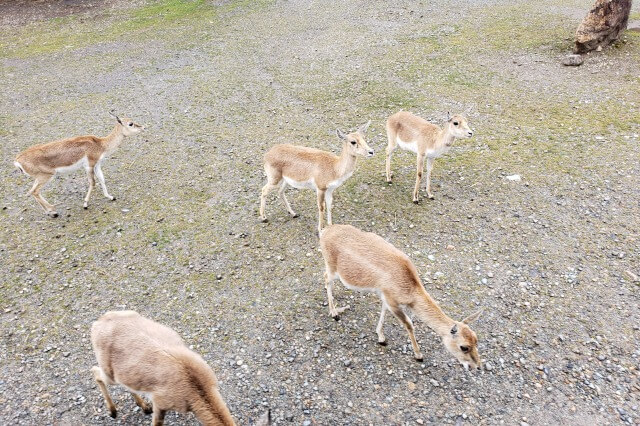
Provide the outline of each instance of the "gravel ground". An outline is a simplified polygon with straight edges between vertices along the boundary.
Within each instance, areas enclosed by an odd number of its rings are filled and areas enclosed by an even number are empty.
[[[224,396],[239,424],[250,424],[269,406],[276,424],[640,424],[640,366],[638,297],[640,268],[640,33],[628,31],[616,46],[587,56],[579,68],[562,67],[561,60],[570,51],[572,34],[592,0],[490,1],[258,1],[170,2],[0,2],[0,140],[2,196],[0,215],[0,425],[148,424],[125,391],[111,388],[120,412],[117,420],[110,419],[88,369],[95,364],[88,337],[90,323],[108,309],[134,309],[177,330],[215,369]],[[301,217],[290,219],[274,196],[266,207],[270,223],[259,223],[257,212],[264,151],[275,143],[290,142],[339,151],[334,128],[352,129],[371,118],[369,140],[377,155],[359,163],[357,171],[335,194],[334,220],[376,232],[411,255],[429,291],[450,316],[459,319],[484,306],[485,312],[475,325],[485,368],[467,374],[422,322],[415,323],[426,362],[415,363],[405,331],[393,317],[386,321],[387,348],[376,345],[377,298],[336,287],[336,301],[352,306],[337,323],[330,319],[322,279],[323,265],[315,233],[316,210],[313,193],[290,190],[290,201]],[[88,211],[81,209],[87,181],[81,172],[56,178],[43,193],[58,206],[59,219],[46,218],[34,200],[23,197],[31,183],[11,168],[15,154],[32,144],[77,134],[109,132],[112,108],[149,127],[143,135],[126,141],[103,168],[114,203],[95,193]],[[475,138],[457,143],[447,156],[436,161],[433,179],[435,200],[411,204],[415,156],[401,152],[394,157],[395,180],[391,187],[384,182],[385,117],[402,108],[442,123],[448,110],[467,114]],[[194,417],[170,414],[167,423],[196,424]],[[75,3],[72,14],[59,4]],[[640,19],[637,3],[631,19]],[[521,181],[505,179],[518,173]]]

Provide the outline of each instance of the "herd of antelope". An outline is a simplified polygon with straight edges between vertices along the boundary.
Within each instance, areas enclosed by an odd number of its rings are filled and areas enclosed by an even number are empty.
[[[259,214],[262,221],[266,222],[265,206],[269,192],[279,186],[278,193],[290,215],[297,217],[285,195],[286,186],[316,190],[318,211],[317,233],[325,267],[324,278],[330,316],[337,320],[347,307],[336,307],[332,292],[334,280],[339,279],[348,289],[377,293],[381,300],[381,313],[376,329],[378,344],[386,345],[383,327],[386,311],[391,312],[407,330],[416,360],[423,361],[423,356],[414,334],[414,327],[409,313],[413,313],[440,336],[446,349],[467,369],[481,367],[476,335],[468,325],[479,317],[480,311],[458,322],[447,316],[426,290],[414,265],[407,255],[376,234],[362,231],[350,225],[332,225],[333,192],[354,173],[358,156],[372,157],[375,153],[364,139],[370,121],[351,133],[336,132],[343,144],[340,156],[313,148],[286,144],[275,145],[263,156],[267,181],[261,192]],[[188,348],[176,332],[133,311],[110,311],[94,322],[91,328],[91,341],[98,365],[90,369],[112,417],[116,417],[116,408],[106,386],[118,383],[131,392],[136,403],[147,415],[153,413],[152,425],[162,425],[166,411],[192,412],[204,425],[235,425],[234,420],[220,394],[214,372],[200,356]],[[106,137],[82,136],[32,146],[17,156],[14,165],[35,180],[29,192],[50,216],[57,217],[56,208],[42,197],[41,189],[55,174],[85,168],[89,185],[82,207],[87,208],[97,178],[105,198],[115,200],[107,190],[101,164],[122,142],[124,138],[138,134],[145,127],[128,118],[114,117],[117,124]],[[463,115],[449,116],[443,128],[402,110],[390,116],[386,123],[388,142],[386,150],[386,181],[391,182],[391,156],[397,147],[417,153],[417,168],[412,200],[417,204],[425,160],[427,165],[426,194],[432,199],[430,179],[434,161],[449,150],[456,138],[469,138],[473,135]],[[271,423],[269,410],[255,424],[266,425]],[[151,398],[150,405],[142,396]]]

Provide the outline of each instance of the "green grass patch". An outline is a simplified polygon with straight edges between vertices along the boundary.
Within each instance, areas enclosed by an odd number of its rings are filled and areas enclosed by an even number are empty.
[[[0,115],[0,136],[5,136],[9,135],[8,125],[9,119],[9,117]]]
[[[204,13],[206,14],[211,13],[204,0],[166,0],[157,4],[151,5],[135,10],[130,14],[131,18],[118,25],[117,29],[124,32],[138,30],[166,25],[186,18],[192,18],[194,15]]]
[[[147,30],[170,27],[190,19],[207,19],[213,17],[215,10],[203,0],[166,0],[159,3],[132,10],[118,10],[110,13],[107,19],[91,19],[90,22],[76,16],[57,18],[29,25],[19,29],[17,33],[0,42],[1,57],[26,57],[86,46],[96,43],[118,40],[129,35],[139,34]]]
[[[566,38],[572,35],[575,30],[575,23],[564,17],[552,14],[542,14],[534,10],[534,6],[520,4],[512,5],[485,7],[476,15],[479,19],[469,21],[455,34],[451,37],[450,44],[467,52],[471,52],[475,49],[492,49],[502,51],[509,51],[521,49],[532,49],[544,46],[550,46],[555,49],[560,50],[567,46]]]
[[[548,103],[549,104],[523,101],[510,105],[509,108],[505,108],[504,119],[518,124],[523,129],[534,129],[539,134],[550,136],[569,132],[580,133],[587,135],[600,134],[604,135],[614,131],[623,132],[630,131],[633,127],[634,123],[638,123],[640,119],[640,112],[627,107],[616,100],[608,100],[595,104],[584,104],[564,102]]]
[[[495,75],[486,65],[476,62],[470,46],[461,47],[454,42],[459,37],[459,33],[453,32],[444,34],[435,29],[430,29],[435,35],[420,38],[410,37],[404,39],[397,51],[390,51],[381,61],[380,67],[395,68],[394,75],[401,77],[405,81],[422,87],[422,92],[426,95],[426,99],[420,99],[421,104],[424,101],[429,102],[434,95],[434,89],[444,93],[450,93],[452,88],[467,90],[472,89],[481,89],[490,85]],[[408,59],[398,63],[398,56]],[[414,96],[420,97],[424,95],[418,91]]]
[[[414,38],[412,39],[413,43],[421,50],[422,55],[426,55],[439,52],[444,48],[443,41],[442,43],[441,38],[435,35],[430,36],[425,36]]]
[[[636,30],[632,31],[628,30],[627,29],[624,33],[625,36],[631,37],[631,41],[636,42],[639,40],[640,40],[640,31]]]
[[[166,0],[136,9],[121,9],[106,13],[103,17],[87,19],[79,16],[56,18],[28,25],[13,31],[0,32],[0,57],[9,58],[24,58],[69,49],[84,47],[97,43],[127,40],[138,40],[142,37],[155,35],[160,31],[172,30],[176,32],[176,37],[171,38],[171,42],[178,42],[181,34],[179,30],[182,25],[193,36],[194,26],[201,24],[211,25],[211,21],[217,21],[219,14],[228,12],[239,7],[259,7],[269,2],[263,0],[255,2],[240,0],[216,7],[203,0]],[[193,42],[193,37],[187,37],[188,41]]]
[[[383,82],[370,82],[363,88],[359,97],[358,102],[364,107],[365,111],[373,113],[390,108],[395,109],[402,108],[406,109],[416,105],[416,98],[414,93],[391,83]]]
[[[502,109],[499,114],[493,113],[493,118],[490,125],[480,125],[475,128],[477,135],[492,135],[483,141],[489,149],[469,151],[451,156],[446,160],[455,165],[473,168],[482,163],[491,163],[493,168],[500,167],[513,173],[523,173],[530,182],[543,181],[552,176],[567,176],[580,179],[591,173],[588,167],[576,167],[575,164],[590,164],[588,158],[611,149],[610,147],[628,143],[619,135],[637,131],[640,112],[617,100],[611,99],[593,103],[581,103],[571,99],[541,99],[515,95],[513,88],[506,87],[497,92],[502,101]],[[596,136],[603,136],[602,140],[595,139]],[[593,166],[601,168],[601,163]]]

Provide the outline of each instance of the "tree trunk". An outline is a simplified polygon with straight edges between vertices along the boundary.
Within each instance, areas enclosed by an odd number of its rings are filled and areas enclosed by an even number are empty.
[[[578,28],[576,32],[576,37],[574,51],[576,53],[585,53],[600,47],[605,47],[618,38],[620,32],[626,29],[631,7],[632,0],[596,0],[595,4]]]

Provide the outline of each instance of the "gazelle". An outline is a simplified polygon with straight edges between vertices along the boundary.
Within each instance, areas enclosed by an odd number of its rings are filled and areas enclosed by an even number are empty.
[[[200,422],[208,426],[236,425],[219,392],[216,378],[214,372],[200,356],[187,348],[178,334],[170,328],[146,318],[133,311],[109,311],[93,323],[91,330],[91,341],[99,366],[95,366],[91,369],[94,377],[104,397],[111,416],[115,419],[117,412],[106,385],[121,384],[130,391],[137,405],[147,414],[153,413],[152,424],[155,426],[162,425],[166,411],[193,412]],[[255,425],[270,425],[270,413],[266,412]],[[152,407],[140,395],[149,395],[152,400]]]
[[[374,153],[365,140],[364,135],[370,124],[370,120],[353,133],[345,134],[340,130],[336,130],[337,136],[344,142],[340,156],[316,149],[288,144],[275,145],[264,155],[264,166],[267,177],[267,182],[262,189],[260,203],[260,217],[263,222],[268,221],[265,214],[266,196],[282,181],[278,194],[282,199],[289,214],[293,217],[297,217],[297,213],[291,208],[284,192],[288,185],[301,189],[307,188],[316,190],[319,214],[318,221],[318,232],[322,230],[324,217],[325,205],[327,214],[327,223],[332,225],[332,211],[333,191],[344,183],[353,173],[355,169],[358,155],[365,157],[372,157]]]
[[[473,133],[468,126],[466,119],[461,115],[448,116],[444,129],[408,112],[401,111],[390,116],[387,121],[386,125],[388,140],[388,145],[386,149],[386,179],[390,184],[392,179],[391,164],[391,157],[393,152],[398,146],[403,149],[411,151],[417,154],[417,174],[413,194],[413,203],[419,203],[419,189],[426,157],[427,169],[426,191],[429,199],[433,199],[430,186],[431,176],[434,161],[449,150],[456,138],[471,138]]]
[[[58,215],[53,206],[44,199],[40,193],[43,186],[52,179],[57,172],[70,172],[82,167],[86,170],[89,182],[89,188],[84,200],[83,208],[88,208],[88,203],[95,184],[95,177],[97,177],[105,197],[112,201],[116,199],[108,193],[101,167],[102,161],[119,146],[125,137],[139,133],[144,127],[127,118],[120,118],[115,116],[117,122],[111,133],[105,137],[100,137],[89,135],[70,138],[33,146],[20,153],[13,164],[24,173],[36,179],[29,192],[45,210],[46,214],[54,217]]]
[[[390,311],[407,329],[416,360],[422,361],[423,357],[416,340],[412,321],[405,311],[407,309],[413,312],[441,337],[446,348],[466,369],[470,367],[480,367],[481,363],[477,348],[477,337],[468,324],[477,319],[481,312],[476,313],[461,321],[456,321],[448,317],[426,291],[413,264],[405,254],[376,234],[362,231],[350,225],[331,225],[323,230],[320,239],[320,244],[325,263],[325,285],[327,293],[330,314],[335,320],[348,307],[336,308],[332,293],[334,279],[340,279],[347,288],[354,290],[374,292],[382,299],[382,307],[380,317],[376,330],[379,344],[386,345],[386,340],[382,330],[386,310]]]

